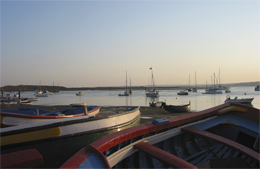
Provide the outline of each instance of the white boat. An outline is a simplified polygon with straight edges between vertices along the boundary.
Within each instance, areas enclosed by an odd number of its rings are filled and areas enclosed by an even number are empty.
[[[151,72],[152,79],[153,89],[151,89],[146,92],[146,96],[149,97],[159,97],[159,91],[156,90],[154,84],[154,79],[153,74],[152,67],[150,68]]]
[[[255,89],[255,91],[260,91],[260,86],[256,86]]]
[[[129,96],[130,94],[128,89],[127,88],[127,70],[126,72],[126,90],[122,93],[118,94],[118,96]]]
[[[201,94],[222,94],[222,90],[221,92],[218,87],[217,89],[215,86],[215,72],[214,75],[214,82],[213,87],[205,90],[206,91]]]
[[[36,91],[36,93],[34,95],[37,97],[48,97],[50,95],[46,92],[44,92],[40,90]]]
[[[245,98],[239,99],[236,97],[233,99],[231,99],[229,95],[226,97],[225,104],[227,102],[232,103],[236,103],[247,104],[251,104],[251,102],[252,102],[254,98]]]
[[[78,92],[80,93],[76,93],[76,96],[84,96],[86,94],[82,92]]]
[[[219,89],[213,88],[209,88],[211,89],[205,90],[206,91],[201,94],[222,94],[222,91],[217,90]]]

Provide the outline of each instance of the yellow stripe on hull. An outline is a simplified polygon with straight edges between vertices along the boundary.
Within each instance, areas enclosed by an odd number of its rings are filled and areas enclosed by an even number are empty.
[[[47,129],[30,132],[22,133],[23,134],[18,134],[7,136],[1,137],[1,146],[9,145],[13,144],[26,142],[31,141],[39,140],[49,138],[56,137],[60,135],[61,131],[59,127],[57,127],[55,128]]]
[[[223,114],[231,111],[246,112],[247,112],[247,109],[234,106],[229,106],[231,107],[224,108],[218,111],[218,114]]]

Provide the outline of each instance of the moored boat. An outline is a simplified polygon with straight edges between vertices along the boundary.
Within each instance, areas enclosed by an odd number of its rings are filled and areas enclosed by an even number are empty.
[[[260,91],[260,86],[256,86],[255,89],[255,91]]]
[[[186,90],[182,90],[177,93],[179,95],[188,95],[188,92],[184,91]]]
[[[146,90],[146,96],[149,97],[159,97],[159,91],[155,89],[155,87],[153,73],[152,67],[149,69],[151,70],[152,84],[153,88],[148,90],[147,92]]]
[[[86,115],[90,117],[94,116],[95,117],[98,115],[101,107],[99,106],[87,106],[87,108],[85,103],[84,105],[78,104],[72,104],[71,106],[75,107],[73,108],[67,108],[55,111],[50,111],[42,109],[40,109],[32,107],[20,107],[15,109],[7,110],[1,110],[0,114],[1,116],[1,126],[4,127],[13,126],[31,123],[35,123],[45,121],[64,118],[68,118],[82,116]]]
[[[259,110],[249,106],[233,103],[227,103],[202,111],[168,119],[166,118],[155,120],[153,123],[145,124],[114,133],[94,142],[81,150],[69,159],[66,163],[61,166],[61,169],[70,168],[121,168],[210,168],[259,168],[260,157],[259,150],[259,114]]]
[[[188,104],[180,105],[168,105],[166,104],[162,107],[169,112],[175,113],[178,112],[190,112],[190,107],[191,109],[190,101]]]
[[[84,96],[86,94],[82,92],[78,92],[77,94],[76,92],[76,96]]]
[[[140,111],[138,106],[133,108],[127,110],[127,111],[106,117],[89,118],[86,116],[82,116],[70,118],[66,118],[46,121],[37,123],[28,124],[17,126],[4,128],[0,129],[1,145],[1,155],[24,150],[29,149],[35,149],[42,155],[44,162],[41,168],[56,168],[60,166],[74,154],[84,147],[96,140],[101,138],[109,134],[134,126],[139,125],[140,117]]]
[[[247,104],[251,104],[254,99],[255,98],[243,98],[239,99],[236,97],[233,99],[232,100],[228,94],[226,97],[225,103],[226,102],[236,103]]]

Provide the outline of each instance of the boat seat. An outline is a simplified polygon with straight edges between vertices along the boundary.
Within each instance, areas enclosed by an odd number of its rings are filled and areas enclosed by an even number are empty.
[[[185,127],[181,129],[183,130],[181,131],[188,132],[208,138],[226,145],[231,147],[241,152],[258,161],[260,161],[260,158],[259,153],[258,153],[251,149],[243,145],[231,140],[225,138],[214,134],[212,133],[201,130],[191,127],[187,126],[189,127]]]
[[[136,148],[141,151],[152,157],[173,168],[188,168],[197,169],[197,167],[176,156],[165,151],[154,146],[150,145],[149,144],[144,142],[141,142],[137,144],[136,143],[135,148]]]

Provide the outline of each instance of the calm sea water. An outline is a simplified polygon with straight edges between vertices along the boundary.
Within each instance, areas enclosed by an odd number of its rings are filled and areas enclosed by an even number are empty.
[[[77,91],[61,91],[52,95],[48,97],[44,97],[40,98],[38,102],[33,102],[34,105],[68,105],[74,103],[86,103],[89,105],[112,106],[149,106],[149,102],[154,101],[166,101],[167,104],[179,105],[184,104],[191,102],[191,111],[198,111],[213,107],[224,103],[227,95],[229,95],[232,99],[236,96],[239,98],[248,98],[253,97],[254,99],[252,103],[253,106],[260,109],[260,91],[254,91],[254,87],[230,87],[231,93],[226,93],[223,90],[223,94],[210,95],[201,93],[205,91],[205,89],[198,90],[198,93],[191,92],[186,96],[181,96],[177,95],[178,90],[160,90],[160,98],[150,98],[145,96],[145,90],[135,90],[131,96],[118,96],[119,93],[124,92],[121,90],[92,90],[80,91],[86,94],[83,96],[76,96]],[[20,97],[34,97],[34,92],[22,92]]]

